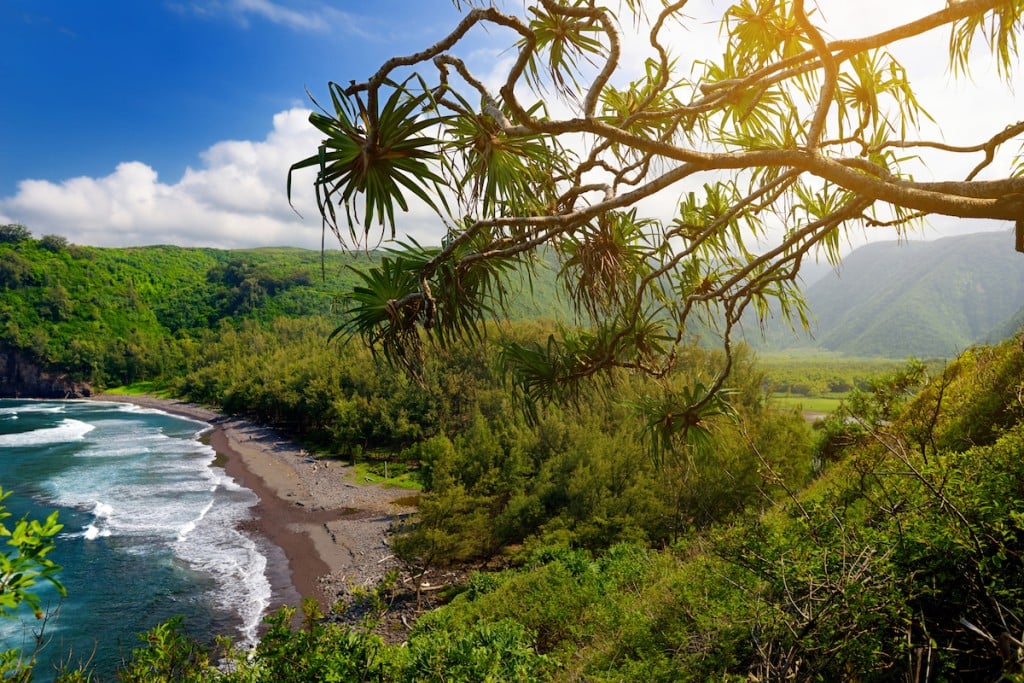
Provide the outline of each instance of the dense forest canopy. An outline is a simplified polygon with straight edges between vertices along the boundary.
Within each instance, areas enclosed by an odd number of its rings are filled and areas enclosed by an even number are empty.
[[[379,252],[314,251],[289,248],[230,250],[157,246],[114,249],[73,245],[60,236],[45,235],[35,239],[27,227],[14,224],[0,227],[0,353],[18,355],[22,362],[66,378],[66,387],[56,387],[60,395],[86,387],[94,389],[159,378],[179,376],[188,371],[197,349],[214,342],[223,331],[250,321],[265,325],[278,318],[331,318],[347,305],[343,292],[360,281],[356,271],[378,262]],[[568,310],[549,269],[539,269],[529,283],[523,276],[513,290],[532,293],[517,297],[508,314],[512,320],[558,314]],[[0,394],[20,391],[0,381]],[[326,346],[330,328],[320,342]]]
[[[806,0],[749,0],[716,7],[722,51],[693,55],[670,28],[692,24],[691,4],[539,0],[513,14],[492,3],[458,2],[465,16],[443,39],[387,61],[366,79],[330,85],[330,107],[310,116],[324,136],[320,148],[292,169],[317,168],[315,184],[326,227],[346,243],[396,238],[396,212],[418,198],[450,226],[440,249],[410,244],[368,274],[346,324],[396,361],[415,367],[423,357],[419,327],[441,343],[470,334],[486,312],[501,304],[504,272],[542,246],[553,247],[579,315],[592,321],[590,330],[553,337],[547,345],[508,348],[505,356],[524,393],[534,400],[578,393],[579,383],[601,371],[620,367],[664,377],[680,359],[679,349],[696,327],[712,329],[729,358],[736,326],[748,309],[764,315],[776,301],[783,315],[802,324],[805,307],[794,283],[803,261],[818,252],[836,260],[841,237],[854,227],[901,232],[930,215],[999,219],[1024,225],[1024,180],[1019,156],[1012,155],[1024,126],[1011,118],[993,130],[974,130],[975,140],[949,142],[924,136],[926,122],[944,130],[944,114],[917,100],[910,75],[891,50],[902,40],[934,31],[948,35],[947,53],[933,55],[928,64],[968,79],[972,60],[987,52],[1005,82],[1013,81],[1024,3],[1008,0],[953,1],[895,27],[879,14],[874,33],[836,41],[825,13]],[[713,405],[730,368],[726,362],[719,375],[660,401],[652,418],[692,425]],[[507,42],[510,65],[497,77],[472,72],[457,50],[469,32],[491,30]],[[640,27],[647,32],[644,71],[634,79],[622,52],[623,35]],[[680,194],[673,217],[664,219],[641,212],[642,201],[664,192]],[[953,175],[933,181],[915,180],[916,159],[925,153],[944,157],[938,167]]]
[[[293,415],[330,415],[331,441],[386,445],[394,466],[418,464],[423,489],[418,523],[401,531],[393,545],[417,572],[430,562],[488,564],[430,601],[446,603],[422,614],[395,645],[374,632],[403,594],[403,582],[388,582],[370,591],[347,612],[325,619],[309,604],[300,627],[289,609],[268,617],[268,629],[253,652],[233,650],[221,640],[211,652],[173,621],[144,634],[119,673],[122,681],[266,681],[353,680],[381,681],[580,680],[707,681],[844,680],[893,681],[1020,680],[1024,667],[1024,497],[1024,402],[1024,340],[1019,335],[993,347],[976,347],[930,377],[920,362],[867,381],[808,443],[805,421],[762,402],[759,373],[749,357],[737,359],[735,417],[717,422],[715,447],[682,460],[655,462],[625,426],[632,423],[628,406],[592,398],[576,406],[551,407],[531,426],[516,409],[480,347],[456,345],[448,357],[431,356],[419,385],[380,366],[363,350],[337,361],[321,343],[324,332],[283,318],[270,328],[247,324],[210,349],[182,388],[198,398],[223,396],[256,411],[282,409]],[[687,367],[716,363],[715,354],[692,347]],[[548,331],[527,325],[517,333],[528,339]],[[78,670],[58,680],[92,680]],[[259,348],[260,357],[231,350]]]

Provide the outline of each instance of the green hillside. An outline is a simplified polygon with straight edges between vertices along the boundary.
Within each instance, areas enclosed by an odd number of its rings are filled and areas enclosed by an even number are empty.
[[[778,349],[811,346],[856,357],[952,357],[972,344],[989,338],[994,329],[1006,331],[997,338],[1005,338],[1018,327],[1011,323],[1024,301],[1024,258],[1012,250],[1012,240],[1003,231],[946,238],[928,242],[889,242],[869,244],[849,254],[838,269],[808,287],[805,293],[812,315],[812,339],[782,331],[780,324],[771,328],[765,342],[751,340],[763,348]]]
[[[68,244],[61,237],[0,241],[0,353],[9,360],[16,353],[20,361],[66,377],[74,385],[102,387],[179,373],[187,368],[194,344],[221,326],[252,320],[265,324],[279,317],[322,317],[337,321],[344,294],[359,280],[354,270],[374,264],[380,254],[362,252],[318,251],[289,248],[226,250],[157,246],[126,248],[94,248]],[[524,280],[507,313],[512,319],[561,315],[565,307],[557,296],[553,273],[540,267],[531,281]]]

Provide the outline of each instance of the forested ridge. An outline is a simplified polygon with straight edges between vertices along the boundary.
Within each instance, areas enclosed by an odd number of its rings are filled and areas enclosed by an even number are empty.
[[[759,349],[818,348],[853,356],[903,358],[951,358],[975,342],[999,340],[1013,334],[1023,321],[1020,302],[1024,299],[1024,262],[1007,247],[1007,232],[990,232],[925,241],[879,242],[865,245],[849,253],[838,267],[808,285],[804,292],[811,320],[809,333],[795,332],[775,315],[769,323],[764,337],[752,322],[746,339]]]
[[[68,393],[183,375],[199,347],[213,343],[222,333],[248,322],[263,326],[278,318],[332,318],[346,305],[340,293],[360,281],[353,268],[366,267],[380,259],[380,252],[312,251],[285,247],[244,250],[225,250],[168,246],[100,248],[70,244],[63,237],[48,235],[34,240],[23,226],[10,225],[0,238],[0,353],[20,353],[24,359],[66,379]],[[525,272],[519,287],[532,292],[509,311],[511,319],[563,313],[566,303],[556,293],[551,271],[539,266],[529,278]]]

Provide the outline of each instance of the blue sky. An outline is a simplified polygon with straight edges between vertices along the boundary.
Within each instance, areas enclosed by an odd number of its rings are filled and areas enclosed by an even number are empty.
[[[307,121],[310,105],[305,90],[326,101],[327,81],[363,80],[388,57],[420,50],[449,32],[460,16],[449,0],[0,0],[0,221],[25,223],[37,235],[60,234],[81,245],[116,246],[164,243],[232,248],[282,244],[319,249],[321,230],[308,179],[298,179],[296,201],[305,218],[299,218],[287,204],[284,187],[288,166],[315,151],[319,136]],[[974,82],[954,82],[935,55],[945,53],[946,33],[898,46],[923,103],[943,116],[941,139],[952,144],[977,143],[978,130],[994,131],[1020,118],[1020,98],[993,77],[993,67],[981,59],[973,68]],[[892,4],[891,0],[817,0],[837,38],[865,35],[896,24],[942,3],[935,1]],[[490,78],[511,58],[499,34],[478,32],[458,53],[480,76]],[[712,22],[688,23],[678,43],[685,63],[721,50]],[[414,209],[399,225],[399,233],[434,244],[442,234],[438,218]],[[1005,226],[937,219],[925,237]],[[645,36],[626,36],[624,62],[640,68]],[[723,11],[723,0],[693,0],[686,11]],[[962,170],[927,169],[943,179],[963,177]],[[671,216],[675,196],[665,196],[660,212]],[[520,0],[502,0],[504,8],[521,9]]]
[[[371,2],[273,3],[266,0],[57,0],[4,0],[0,7],[0,83],[6,104],[0,110],[0,197],[14,193],[17,181],[29,178],[56,180],[77,175],[99,175],[111,171],[119,161],[144,160],[165,176],[179,176],[201,150],[223,139],[257,139],[266,133],[272,115],[295,105],[309,106],[303,88],[322,95],[327,81],[364,77],[398,46],[420,46],[449,27],[457,16],[448,0],[375,0]]]
[[[0,114],[0,219],[15,220],[39,231],[68,234],[84,243],[129,243],[135,241],[200,242],[186,228],[183,239],[155,234],[148,240],[128,228],[103,235],[99,226],[84,232],[74,225],[59,225],[60,216],[47,216],[31,201],[16,201],[22,181],[47,181],[60,189],[68,180],[107,179],[114,185],[119,164],[137,162],[158,174],[155,183],[176,186],[189,169],[200,171],[210,168],[203,155],[223,141],[264,141],[274,131],[274,115],[310,106],[305,88],[318,97],[326,96],[326,82],[364,78],[386,58],[411,49],[419,49],[445,33],[459,18],[450,0],[388,0],[324,2],[285,0],[4,0],[0,5],[0,91],[4,93]],[[279,193],[283,199],[287,165],[315,151],[315,135],[312,148],[297,148],[279,170]],[[310,238],[299,240],[305,244],[319,243],[319,223],[310,220]],[[226,236],[223,244],[243,247],[245,240]],[[67,211],[62,217],[74,222],[83,212]]]

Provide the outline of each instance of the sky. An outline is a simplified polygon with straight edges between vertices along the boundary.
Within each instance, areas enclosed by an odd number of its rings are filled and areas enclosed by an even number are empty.
[[[322,230],[310,189],[311,175],[296,181],[296,204],[301,217],[287,204],[285,180],[289,165],[314,152],[320,136],[308,123],[310,98],[327,101],[327,83],[366,79],[386,58],[419,50],[445,35],[460,17],[449,0],[0,0],[0,223],[21,222],[37,235],[59,234],[78,244],[109,246],[164,244],[234,248],[281,245],[320,248]],[[983,63],[976,71],[974,85],[954,84],[943,68],[934,68],[936,49],[944,51],[944,34],[937,43],[908,45],[904,60],[924,70],[921,86],[930,97],[929,106],[947,112],[956,124],[945,129],[949,142],[958,143],[981,125],[1013,122],[1020,103]],[[941,7],[946,0],[914,0],[894,5],[890,0],[821,0],[833,25],[846,31],[837,37],[851,37],[867,31],[866,18],[885,16],[892,22]],[[476,34],[460,55],[484,74],[497,74],[510,57],[494,34]],[[435,244],[442,233],[439,220],[416,209],[400,221],[399,232]],[[925,235],[934,237],[979,229],[1006,229],[998,224],[963,224],[941,219]],[[715,33],[704,27],[684,34],[693,46],[717,51]],[[721,10],[722,0],[696,2]]]
[[[309,93],[326,102],[328,81],[363,80],[387,58],[412,46],[421,47],[444,35],[459,18],[450,0],[388,0],[327,2],[291,0],[0,0],[0,222],[20,222],[37,234],[61,234],[82,245],[111,246],[165,243],[233,248],[280,244],[320,248],[321,229],[307,181],[296,187],[305,204],[302,221],[289,206],[284,188],[289,165],[315,152],[319,134],[308,124]]]

